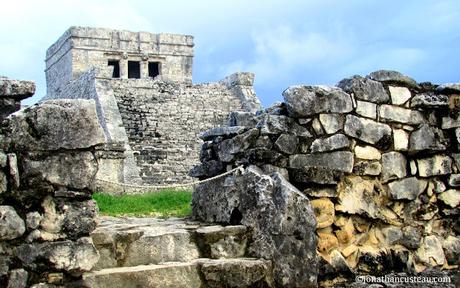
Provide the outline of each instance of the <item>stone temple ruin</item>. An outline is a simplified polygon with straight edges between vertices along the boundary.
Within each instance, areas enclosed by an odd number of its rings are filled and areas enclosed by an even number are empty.
[[[108,132],[115,128],[106,120],[117,113],[120,121],[126,121],[121,110],[107,110],[106,99],[122,106],[115,95],[134,91],[147,82],[153,95],[177,95],[196,86],[177,81],[112,79],[116,75],[129,75],[129,64],[119,64],[118,73],[113,58],[103,61],[111,70],[92,69],[64,85],[52,84],[47,98],[56,98],[18,111],[20,100],[32,95],[36,89],[32,82],[0,78],[0,286],[12,288],[35,287],[134,287],[369,287],[372,277],[423,276],[429,283],[378,283],[372,287],[458,287],[460,258],[460,111],[459,106],[460,84],[443,84],[420,83],[398,72],[383,70],[344,79],[334,87],[301,85],[290,87],[283,92],[284,102],[259,111],[247,106],[231,113],[226,124],[200,132],[201,149],[191,158],[201,161],[188,172],[195,178],[209,181],[198,184],[193,193],[191,219],[114,218],[97,216],[97,204],[90,198],[97,185],[96,178],[112,164],[124,178],[126,167],[134,163],[142,170],[132,139],[115,142]],[[220,83],[208,84],[236,97],[246,76],[239,73]],[[156,91],[160,87],[177,87],[177,92]],[[72,28],[65,38],[87,30]],[[140,75],[147,75],[149,64],[143,64]],[[219,178],[210,179],[238,167],[242,168]],[[87,46],[96,38],[106,39],[102,36],[87,38]],[[166,71],[162,63],[157,71]]]
[[[123,183],[143,183],[150,184],[179,183],[191,180],[187,174],[192,165],[198,162],[198,153],[201,143],[197,136],[200,132],[224,123],[230,111],[257,111],[262,107],[253,90],[253,73],[236,73],[216,83],[192,85],[193,37],[188,35],[156,34],[84,27],[71,27],[46,52],[46,61],[47,96],[42,100],[57,99],[92,99],[96,102],[99,121],[108,140],[104,160],[99,170],[98,178]],[[105,186],[104,191],[113,189]]]

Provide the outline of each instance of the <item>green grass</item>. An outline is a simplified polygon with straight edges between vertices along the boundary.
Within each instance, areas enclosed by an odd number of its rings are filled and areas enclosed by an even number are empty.
[[[93,199],[97,202],[100,210],[100,214],[111,216],[143,216],[166,217],[184,217],[191,214],[191,204],[192,192],[188,191],[162,190],[164,191],[154,192],[138,195],[125,195],[117,196],[104,193],[97,193],[93,195]]]

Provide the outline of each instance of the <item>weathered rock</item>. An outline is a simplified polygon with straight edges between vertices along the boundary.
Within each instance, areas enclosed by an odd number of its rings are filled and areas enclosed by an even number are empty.
[[[357,106],[355,110],[356,113],[361,116],[373,119],[376,119],[377,117],[377,105],[373,103],[364,101],[357,101]]]
[[[20,217],[12,206],[0,205],[0,240],[11,240],[22,236],[25,231],[25,227],[24,220]]]
[[[335,212],[334,207],[334,203],[330,200],[327,198],[324,198],[320,199],[315,199],[311,201],[311,205],[315,214],[317,223],[317,227],[318,229],[323,228],[330,226],[334,223]]]
[[[329,168],[319,167],[303,167],[305,168],[294,169],[290,169],[290,180],[295,183],[305,183],[328,184],[337,184],[340,180],[343,175],[343,172],[337,170],[333,170]]]
[[[410,107],[413,108],[427,108],[431,109],[436,108],[448,107],[448,98],[446,95],[434,94],[427,94],[423,93],[425,94],[418,94],[413,97],[410,102]]]
[[[234,137],[230,139],[226,139],[219,143],[218,148],[218,156],[221,162],[230,162],[234,159],[235,155],[245,150],[246,150],[254,144],[256,140],[259,135],[259,130],[255,128]]]
[[[407,174],[406,168],[407,164],[406,158],[401,153],[395,152],[390,152],[382,154],[382,181],[386,181],[399,178],[404,178]]]
[[[449,156],[443,155],[437,155],[427,158],[417,159],[417,164],[420,177],[429,177],[439,175],[445,175],[451,173],[452,160]]]
[[[39,212],[33,211],[35,212],[31,212],[27,213],[26,218],[26,225],[28,229],[36,229],[39,227],[41,220],[42,222],[43,217]]]
[[[235,226],[208,226],[197,229],[196,231],[200,247],[200,251],[207,257],[214,259],[227,258],[233,258],[244,257],[246,251],[249,234],[246,227],[241,225]]]
[[[345,148],[347,148],[350,144],[348,139],[345,135],[341,134],[336,134],[334,135],[326,138],[314,140],[311,146],[311,153],[325,152],[337,150]]]
[[[281,152],[288,154],[293,154],[296,152],[299,142],[299,140],[297,136],[289,134],[281,134],[278,138],[275,143],[275,147]]]
[[[250,260],[242,261],[239,259],[234,259],[225,261],[218,262],[214,261],[205,262],[201,265],[200,269],[207,287],[213,288],[228,287],[244,287],[248,288],[253,287],[273,287],[272,262],[265,260]]]
[[[399,200],[403,199],[412,200],[416,199],[427,187],[427,180],[420,180],[415,177],[406,178],[401,180],[394,181],[388,184],[390,195],[392,199]]]
[[[308,188],[303,191],[303,193],[309,196],[318,197],[336,197],[336,192],[337,192],[335,188],[331,188],[327,187],[326,188],[320,187],[322,188],[316,187],[314,188]]]
[[[451,174],[449,177],[449,178],[448,182],[449,186],[455,187],[459,187],[460,185],[460,174]]]
[[[371,73],[366,77],[374,80],[391,84],[401,84],[408,87],[414,87],[414,88],[418,87],[417,82],[411,78],[396,71],[386,70],[379,70]]]
[[[380,105],[379,112],[379,117],[383,120],[389,122],[394,122],[412,125],[422,124],[426,122],[425,118],[421,112],[419,111],[403,108],[398,106],[388,105]]]
[[[22,269],[15,269],[10,271],[9,276],[8,284],[7,288],[25,288],[27,287],[28,277],[28,273],[26,270]]]
[[[385,238],[386,242],[389,246],[390,245],[398,244],[400,240],[401,240],[403,236],[403,232],[402,231],[399,227],[390,226],[382,229],[382,233]]]
[[[317,250],[321,253],[328,253],[333,249],[334,249],[338,248],[339,244],[338,240],[336,236],[328,232],[327,233],[319,232],[318,233],[318,241]],[[322,230],[317,230],[320,231]]]
[[[316,136],[320,136],[324,135],[324,131],[320,122],[317,117],[311,122],[311,126]]]
[[[289,180],[289,173],[287,169],[285,168],[283,168],[269,164],[266,164],[261,167],[261,168],[264,173],[268,175],[270,175],[275,172],[279,173],[280,174],[287,180]]]
[[[255,126],[258,122],[260,117],[250,112],[235,111],[230,113],[228,121],[228,126],[234,126],[251,127],[255,127]]]
[[[409,147],[409,152],[417,152],[426,150],[441,151],[446,149],[446,140],[443,133],[440,129],[424,124],[419,129],[412,132],[410,136]]]
[[[224,167],[222,162],[215,160],[210,160],[194,166],[189,172],[188,174],[189,176],[198,178],[203,177],[212,177],[218,175],[222,171],[223,171]]]
[[[443,192],[438,195],[438,199],[445,203],[447,205],[453,208],[454,208],[460,205],[460,190],[454,189],[450,189],[448,190]]]
[[[261,120],[257,123],[256,127],[260,129],[261,135],[267,135],[287,133],[292,134],[303,137],[312,137],[311,133],[304,127],[296,123],[294,119],[286,116],[273,115],[265,114]]]
[[[353,169],[353,174],[365,176],[363,175],[377,176],[381,174],[382,169],[382,165],[377,161],[372,162],[368,161],[358,161],[360,162],[356,162]]]
[[[33,264],[37,259],[43,259],[49,263],[53,269],[64,270],[69,272],[73,275],[78,276],[86,271],[90,271],[97,262],[99,258],[99,255],[93,244],[91,238],[83,237],[74,242],[69,240],[63,241],[28,244],[24,244],[18,247],[18,258],[23,262],[26,267]]]
[[[0,96],[6,96],[21,100],[22,99],[32,96],[35,92],[36,87],[34,82],[32,81],[17,80],[5,78],[0,78]]]
[[[460,83],[446,83],[441,85],[440,85],[436,88],[436,92],[441,93],[452,94],[456,94],[460,93]]]
[[[344,122],[343,117],[339,114],[320,114],[319,116],[319,120],[327,135],[328,134],[332,134],[343,129]]]
[[[2,151],[0,151],[0,168],[5,168],[7,164],[7,155]]]
[[[242,126],[233,126],[231,127],[215,127],[201,133],[200,132],[199,138],[203,140],[203,141],[207,141],[215,139],[215,138],[220,136],[227,137],[232,137],[242,133],[246,131],[246,127]]]
[[[324,168],[336,171],[347,172],[351,172],[353,168],[353,153],[346,151],[338,151],[336,152],[325,153],[319,154],[301,154],[291,155],[289,158],[289,166],[292,168],[310,168],[308,167]]]
[[[7,186],[8,184],[6,176],[1,170],[0,173],[0,194],[2,194],[2,193],[7,191]]]
[[[13,153],[8,153],[7,156],[8,163],[9,169],[9,174],[11,181],[11,183],[14,188],[18,188],[20,185],[20,176],[19,172],[18,165],[17,155]]]
[[[74,189],[81,190],[85,189],[92,190],[93,184],[98,167],[97,161],[91,152],[73,152],[71,153],[61,152],[51,155],[44,155],[40,153],[28,153],[28,155],[23,158],[22,165],[23,175],[25,179],[29,179],[28,181],[35,179],[39,182],[45,182],[60,187],[66,187],[69,189]],[[47,167],[47,169],[43,169],[43,167]]]
[[[371,144],[383,149],[387,147],[391,144],[391,130],[390,126],[368,119],[357,117],[353,115],[347,115],[344,129],[345,133],[350,136]]]
[[[411,97],[411,92],[405,87],[388,86],[389,89],[391,98],[391,103],[394,105],[399,105],[403,104],[408,101]]]
[[[449,265],[459,265],[460,263],[460,238],[452,236],[448,236],[447,238],[442,241],[442,245],[446,259]]]
[[[354,151],[357,158],[368,160],[380,160],[381,158],[381,154],[379,150],[371,146],[356,146]]]
[[[409,135],[405,130],[401,129],[393,129],[393,137],[394,149],[398,151],[407,151],[409,147]]]
[[[442,118],[442,123],[441,128],[444,129],[448,129],[460,127],[460,115],[458,115],[454,117],[448,116]]]
[[[403,236],[401,240],[401,244],[410,249],[415,249],[419,248],[422,238],[422,229],[411,226],[406,226],[402,228]]]
[[[429,266],[433,266],[442,265],[445,263],[445,257],[441,242],[436,235],[425,236],[421,245],[416,252],[417,258],[423,263]]]
[[[253,232],[253,240],[249,250],[251,256],[274,260],[274,273],[276,284],[284,287],[302,285],[307,287],[316,286],[316,241],[314,234],[316,223],[313,211],[307,198],[278,174],[274,173],[270,178],[255,167],[251,166],[245,170],[241,176],[231,176],[200,184],[193,193],[192,205],[194,217],[205,221],[247,225]],[[312,269],[303,269],[307,266]]]
[[[353,110],[351,97],[340,89],[323,86],[291,86],[283,92],[283,96],[287,105],[287,108],[290,115],[296,117],[306,117],[321,113],[347,113]]]
[[[95,104],[93,100],[55,100],[42,102],[40,105],[33,106],[16,113],[9,118],[9,135],[13,144],[16,148],[30,151],[41,150],[76,149],[88,148],[106,142],[104,133],[98,121]]]
[[[366,180],[358,176],[350,176],[345,178],[339,183],[338,190],[338,203],[335,207],[337,211],[345,212],[351,214],[364,214],[371,218],[375,219],[382,218],[381,212],[384,210],[380,206],[379,199],[374,192],[375,186],[375,181]]]
[[[376,81],[356,75],[351,78],[347,78],[340,81],[337,86],[341,88],[346,92],[353,93],[355,98],[375,103],[387,103],[389,100],[389,96],[386,92],[382,84]]]

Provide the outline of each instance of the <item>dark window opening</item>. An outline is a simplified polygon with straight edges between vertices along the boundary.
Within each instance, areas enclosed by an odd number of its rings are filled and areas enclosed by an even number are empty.
[[[149,62],[148,65],[148,75],[153,78],[159,75],[159,67],[160,63],[158,62]]]
[[[120,68],[119,61],[117,60],[109,60],[108,62],[108,66],[113,66],[112,78],[120,78]]]
[[[139,79],[140,77],[140,62],[136,61],[128,61],[128,78],[132,78]]]

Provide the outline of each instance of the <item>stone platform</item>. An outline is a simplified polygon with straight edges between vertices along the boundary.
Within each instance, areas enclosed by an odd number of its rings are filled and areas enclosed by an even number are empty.
[[[91,235],[94,243],[100,255],[100,259],[92,271],[83,275],[83,287],[240,287],[273,287],[272,265],[271,261],[246,257],[246,250],[250,234],[243,225],[228,226],[210,225],[179,218],[164,219],[152,218],[126,218],[100,217],[98,226]]]

